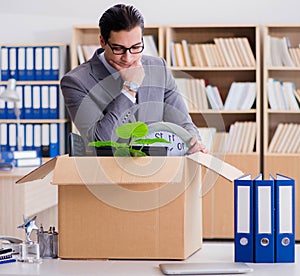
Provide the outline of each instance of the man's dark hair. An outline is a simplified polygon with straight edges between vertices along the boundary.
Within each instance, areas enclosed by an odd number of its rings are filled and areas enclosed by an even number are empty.
[[[137,9],[130,5],[117,4],[104,12],[99,21],[99,26],[101,34],[106,43],[110,36],[110,31],[119,31],[124,30],[129,31],[136,27],[136,26],[140,26],[143,34],[144,30],[144,20],[142,15]]]

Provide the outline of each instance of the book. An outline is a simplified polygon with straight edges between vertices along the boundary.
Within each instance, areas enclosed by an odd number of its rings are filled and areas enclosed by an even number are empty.
[[[187,67],[191,67],[192,65],[191,57],[190,54],[188,44],[188,43],[185,39],[181,41],[183,52],[185,63]]]
[[[83,54],[82,45],[77,45],[77,53],[79,64],[83,64],[85,61],[84,55]]]
[[[247,148],[246,152],[251,153],[255,151],[255,150],[254,146],[255,148],[256,135],[256,131],[257,127],[256,126],[256,122],[251,122],[250,129],[251,127],[250,134],[250,135],[248,143],[248,150]]]
[[[154,56],[158,57],[159,55],[158,51],[154,38],[154,36],[150,35],[144,35],[143,38],[144,44],[144,48],[143,55],[147,55]]]
[[[215,92],[213,91],[214,89],[212,85],[207,85],[206,88],[206,93],[211,109],[215,110],[219,110],[220,108],[218,102],[217,102],[215,97],[214,94]]]
[[[250,62],[250,66],[255,66],[256,64],[255,58],[249,42],[248,38],[244,37],[241,37],[240,39],[243,46],[242,50],[243,49],[244,49],[247,57],[248,58]]]
[[[181,94],[183,100],[188,110],[190,111],[191,108],[190,103],[188,92],[188,84],[187,86],[188,79],[184,78],[175,78],[175,81],[180,94]]]
[[[227,48],[224,41],[224,38],[220,37],[219,38],[215,38],[213,39],[216,45],[216,46],[220,52],[221,52],[225,59],[226,63],[227,66],[229,67],[233,67],[233,64]]]
[[[256,89],[256,84],[254,83],[250,84],[250,88],[249,86],[249,82],[237,82],[233,81],[229,89],[228,94],[225,100],[224,106],[224,110],[235,110],[248,109],[252,106],[255,99]],[[250,102],[245,102],[246,100]]]
[[[282,37],[280,41],[281,43],[281,58],[283,66],[291,67],[295,67],[295,64],[294,64],[288,49],[289,49],[290,45],[290,41],[289,41],[288,37],[284,36],[286,37]]]
[[[224,38],[224,43],[227,50],[229,56],[232,63],[232,67],[239,67],[239,62],[237,58],[239,57],[236,55],[236,51],[233,42],[232,44],[232,39],[234,38],[230,37],[228,38]]]
[[[89,60],[93,56],[95,52],[99,47],[99,45],[88,45],[85,44],[81,45],[81,46],[84,58],[85,61]]]
[[[186,66],[186,64],[183,51],[182,44],[180,42],[176,42],[175,41],[174,46],[176,61],[176,65],[180,67],[182,67]]]
[[[286,151],[286,153],[297,153],[297,150],[299,150],[300,138],[300,126],[299,124],[295,124],[295,130],[293,136],[291,138],[290,143],[287,148]]]
[[[284,152],[284,148],[286,144],[288,141],[289,137],[290,137],[293,126],[293,124],[292,123],[289,123],[285,125],[287,126],[285,130],[280,138],[281,138],[278,143],[277,145],[276,152],[280,153]]]
[[[253,147],[252,150],[249,150],[249,145],[252,135],[252,130],[253,132],[252,125],[255,122],[245,122],[244,125],[244,131],[242,136],[243,138],[240,149],[241,154],[242,153],[246,153],[251,152],[253,151]]]
[[[269,78],[268,80],[267,87],[267,93],[268,101],[270,108],[271,109],[275,110],[279,110],[280,109],[279,102],[279,96],[277,92],[276,94],[275,81],[273,78]]]
[[[207,64],[207,62],[204,56],[203,50],[201,44],[195,44],[195,48],[196,54],[199,64],[200,67],[205,67],[209,66]]]
[[[247,57],[244,51],[243,47],[244,46],[240,44],[238,39],[239,38],[235,37],[232,39],[232,43],[234,44],[235,51],[236,49],[236,54],[238,57],[240,64],[241,67],[249,67],[251,66],[251,62],[249,62]]]
[[[196,79],[197,85],[200,95],[202,107],[203,110],[207,110],[208,108],[208,100],[206,95],[205,80],[203,79]]]
[[[291,110],[299,110],[299,105],[295,96],[294,90],[295,92],[296,90],[295,83],[286,81],[282,83],[284,94],[285,92],[288,104],[288,109]]]
[[[0,251],[0,264],[8,263],[11,262],[15,262],[16,260],[17,259],[13,258],[13,254],[12,256],[13,250],[10,248],[1,248]]]
[[[201,140],[206,147],[206,148],[210,153],[212,146],[213,142],[215,133],[216,133],[216,128],[210,127],[199,127],[198,130],[200,134]]]
[[[279,123],[272,138],[271,139],[270,144],[269,142],[268,152],[274,152],[275,149],[278,142],[279,138],[282,133],[282,128],[283,130],[284,125],[283,123]]]
[[[206,44],[201,44],[200,48],[201,48],[204,55],[204,57],[207,63],[208,67],[215,67],[216,65],[216,61],[215,63],[214,56],[212,54],[211,48],[211,44],[204,43]]]
[[[287,134],[287,140],[286,138],[285,142],[282,147],[281,150],[282,153],[288,153],[288,149],[290,146],[294,146],[292,144],[294,138],[297,133],[298,125],[293,123],[291,123],[290,126],[289,132]]]
[[[226,132],[216,132],[213,138],[213,143],[211,148],[211,152],[218,154],[225,154],[226,152],[226,144],[228,136],[228,133]]]
[[[256,97],[256,83],[254,82],[248,82],[243,85],[245,85],[244,90],[246,91],[244,91],[246,95],[245,96],[241,95],[241,102],[239,107],[238,105],[238,109],[243,110],[250,110],[252,107],[255,101]]]
[[[178,66],[176,56],[175,49],[175,45],[174,41],[171,41],[170,44],[170,56],[171,58],[170,63],[171,61],[171,66],[175,66],[174,67]]]
[[[200,92],[200,88],[198,84],[199,84],[197,80],[198,79],[190,79],[189,81],[191,89],[192,103],[193,108],[195,112],[199,112],[202,108],[203,109],[202,105],[202,101]]]
[[[190,44],[188,45],[191,58],[192,66],[199,67],[201,66],[199,59],[197,55],[197,51],[196,48],[198,47],[197,44]]]
[[[293,62],[296,67],[299,67],[300,65],[300,60],[298,55],[297,50],[296,48],[289,48],[288,51],[289,49],[289,53]]]
[[[300,90],[298,89],[294,90],[293,91],[294,95],[298,102],[299,104],[300,102]]]

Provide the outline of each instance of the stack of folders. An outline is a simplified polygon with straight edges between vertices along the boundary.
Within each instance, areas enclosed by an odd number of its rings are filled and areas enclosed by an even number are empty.
[[[271,175],[269,180],[264,180],[260,174],[256,179],[251,179],[251,175],[246,175],[234,181],[234,222],[235,262],[277,263],[291,263],[295,262],[295,180],[283,175],[277,174],[275,178]]]
[[[10,248],[6,248],[8,249],[0,249],[0,264],[12,262],[14,262],[17,260],[13,257],[12,252],[14,251]]]
[[[27,151],[3,151],[0,153],[1,157],[1,162],[9,163],[16,167],[36,167],[41,165],[42,164],[42,160],[41,156],[39,156],[37,151],[33,150],[29,150]]]

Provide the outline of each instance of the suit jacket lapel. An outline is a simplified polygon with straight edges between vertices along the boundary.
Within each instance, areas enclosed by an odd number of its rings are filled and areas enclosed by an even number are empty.
[[[90,61],[90,74],[97,82],[100,80],[102,80],[109,76],[110,74],[101,61],[98,56],[99,54],[103,52],[103,49],[99,48],[101,49],[96,50],[91,60]]]

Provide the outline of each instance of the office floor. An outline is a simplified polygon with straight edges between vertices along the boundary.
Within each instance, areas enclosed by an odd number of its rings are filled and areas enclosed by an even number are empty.
[[[82,275],[126,275],[135,276],[133,275],[144,276],[163,275],[158,266],[160,263],[173,262],[181,262],[183,261],[157,260],[71,260],[49,259],[43,259],[41,264],[32,264],[16,262],[0,265],[0,275],[40,275],[47,276],[53,275],[57,276]],[[205,241],[201,250],[200,250],[183,262],[209,262],[213,263],[220,262],[233,262],[233,252],[234,248],[232,242],[211,242]],[[257,264],[249,263],[248,265],[254,269],[254,271],[246,275],[253,276],[259,275],[268,276],[280,276],[284,275],[293,276],[300,275],[300,245],[296,244],[296,262],[291,264],[284,264],[280,263],[272,264]]]

